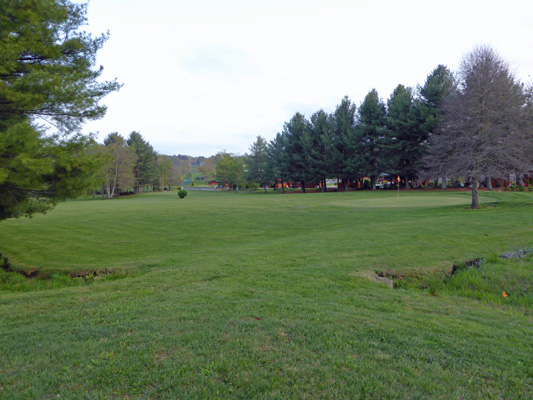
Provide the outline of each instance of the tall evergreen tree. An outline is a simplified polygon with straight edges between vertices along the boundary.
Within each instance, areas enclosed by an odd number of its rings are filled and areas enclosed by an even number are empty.
[[[386,108],[384,102],[380,99],[376,90],[372,89],[366,96],[363,102],[359,107],[357,117],[358,117],[356,130],[358,150],[357,154],[358,160],[358,168],[362,174],[371,178],[372,189],[375,190],[377,181],[379,176],[386,168],[386,164],[384,148],[384,141],[386,133]]]
[[[97,119],[104,115],[106,108],[98,103],[107,94],[118,89],[120,85],[115,82],[98,82],[103,67],[94,68],[98,51],[107,39],[106,35],[95,38],[79,29],[86,23],[86,4],[77,4],[67,0],[36,1],[32,0],[0,1],[0,152],[2,161],[0,165],[0,220],[45,211],[53,207],[56,203],[83,193],[92,180],[91,176],[99,167],[99,160],[93,160],[87,150],[95,143],[91,138],[78,132],[85,121]],[[41,126],[43,121],[49,122],[58,129],[57,135],[46,132]]]
[[[446,98],[452,94],[455,89],[455,81],[452,73],[445,65],[438,65],[427,78],[424,85],[419,88],[419,106],[420,116],[422,120],[421,128],[425,135],[426,140],[432,135],[436,134],[436,129],[443,113],[442,107]],[[446,190],[446,183],[447,179],[444,175],[442,178],[442,188]],[[435,183],[439,182],[436,179]]]
[[[433,132],[438,124],[438,120],[442,113],[441,109],[444,101],[453,91],[455,86],[454,77],[451,71],[445,66],[441,64],[436,67],[427,78],[423,86],[419,88],[419,97],[420,101],[426,110],[426,114],[425,129],[429,132]]]
[[[308,173],[313,180],[320,182],[322,191],[326,191],[326,181],[329,171],[329,163],[328,152],[326,147],[327,139],[331,126],[330,117],[324,110],[320,110],[312,115],[308,126],[307,134],[304,138],[304,151]]]
[[[305,192],[305,183],[309,176],[307,166],[307,161],[305,156],[304,143],[308,127],[308,122],[303,114],[296,113],[289,122],[285,123],[282,133],[285,141],[285,149],[287,157],[288,177],[295,182],[300,182],[302,192]]]
[[[250,153],[247,159],[247,181],[251,183],[255,182],[262,186],[266,193],[266,187],[270,180],[267,146],[266,140],[262,136],[257,136],[256,141],[250,146]]]
[[[397,174],[405,178],[405,182],[406,188],[409,188],[409,180],[414,179],[420,171],[421,165],[421,158],[425,150],[425,134],[421,127],[421,123],[420,114],[417,109],[417,104],[414,98],[412,89],[404,87],[403,85],[398,85],[393,92],[387,103],[387,133],[384,146],[384,153],[387,158],[387,169],[390,174]]]
[[[271,175],[271,178],[277,183],[281,183],[281,192],[284,193],[284,184],[289,181],[289,171],[288,162],[289,158],[287,153],[285,136],[281,133],[278,132],[273,140],[269,142],[267,149],[269,167],[268,170]]]
[[[151,145],[137,132],[132,131],[127,141],[127,144],[134,149],[137,156],[137,160],[134,169],[136,181],[134,189],[135,193],[138,193],[142,187],[146,187],[148,185],[153,185],[154,181],[156,181],[158,176],[157,154]]]
[[[348,180],[357,175],[357,139],[355,134],[356,118],[356,107],[346,95],[337,107],[330,120],[331,127],[329,131],[328,140],[326,144],[329,151],[330,168],[330,173],[342,180],[345,190],[348,190]]]

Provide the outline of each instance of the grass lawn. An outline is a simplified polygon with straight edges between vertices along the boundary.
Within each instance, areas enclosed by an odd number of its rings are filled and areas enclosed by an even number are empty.
[[[175,192],[137,195],[110,201],[79,200],[62,204],[47,215],[1,222],[0,251],[15,268],[52,274],[50,280],[28,279],[19,274],[0,271],[0,399],[50,398],[259,399],[450,398],[532,399],[533,389],[533,257],[512,261],[499,260],[496,254],[533,247],[533,192],[480,193],[483,209],[469,210],[470,193],[445,192],[375,192],[286,194],[191,192],[181,201]],[[489,260],[486,264],[448,276],[454,264],[480,257]],[[392,289],[369,278],[377,272],[406,278]],[[114,269],[112,277],[71,278],[64,274]]]

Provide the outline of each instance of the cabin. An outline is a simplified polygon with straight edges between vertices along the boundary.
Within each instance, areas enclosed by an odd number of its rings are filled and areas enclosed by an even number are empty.
[[[223,186],[221,182],[215,180],[211,180],[208,184],[209,186],[214,187],[221,187]]]

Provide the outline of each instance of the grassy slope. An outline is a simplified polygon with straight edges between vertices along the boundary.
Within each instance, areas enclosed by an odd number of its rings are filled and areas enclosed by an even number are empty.
[[[189,192],[187,199],[177,201],[175,193],[145,195],[112,201],[69,202],[47,215],[30,220],[2,221],[1,249],[18,267],[70,270],[98,269],[112,267],[141,273],[125,279],[81,287],[20,294],[0,291],[0,398],[80,397],[187,398],[348,398],[361,397],[528,398],[533,389],[532,317],[504,307],[443,293],[435,298],[418,290],[392,290],[364,279],[365,271],[385,270],[423,274],[449,269],[452,262],[532,246],[533,223],[531,193],[483,193],[484,202],[504,201],[501,205],[474,211],[467,209],[469,193],[402,193],[399,201],[394,193],[350,193],[275,195]]]

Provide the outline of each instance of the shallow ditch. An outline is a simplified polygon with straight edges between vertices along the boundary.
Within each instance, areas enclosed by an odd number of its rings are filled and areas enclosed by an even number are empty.
[[[449,295],[454,295],[482,301],[530,314],[533,308],[533,249],[528,249],[498,255],[494,254],[486,259],[482,258],[477,258],[453,264],[449,270],[438,273],[429,274],[421,273],[403,273],[383,271],[376,271],[374,279],[386,283],[395,289],[420,290],[426,291],[430,296]]]
[[[89,270],[81,270],[68,272],[57,270],[42,270],[37,268],[27,269],[16,268],[10,262],[8,258],[0,254],[0,290],[5,291],[25,291],[55,289],[63,287],[80,286],[88,285],[98,281],[105,281],[125,278],[127,275],[123,273],[118,273],[112,268]]]

